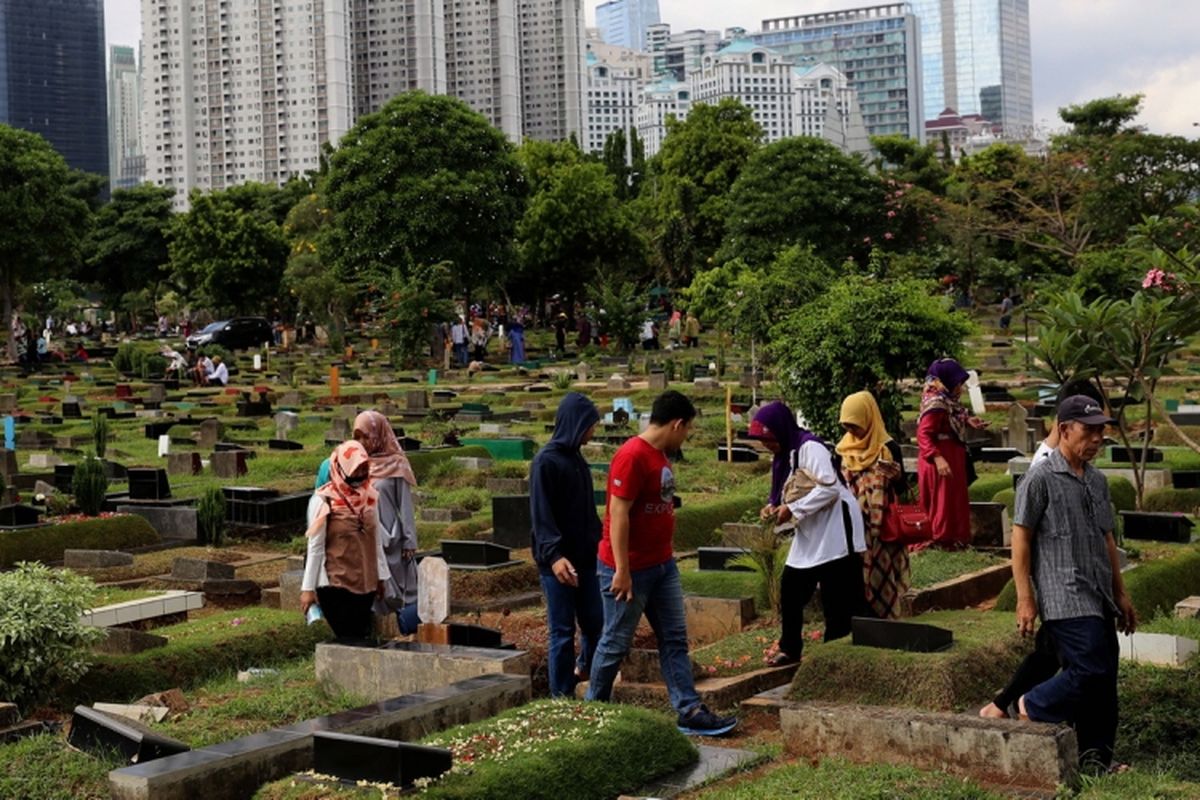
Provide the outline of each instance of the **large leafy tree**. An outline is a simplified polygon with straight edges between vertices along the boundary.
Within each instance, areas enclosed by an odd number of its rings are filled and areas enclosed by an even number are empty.
[[[41,280],[75,266],[79,262],[81,241],[86,232],[90,216],[89,204],[80,190],[81,174],[70,169],[63,159],[41,135],[0,124],[0,240],[0,282],[5,328],[12,316],[13,300],[17,287],[27,280]],[[16,358],[15,343],[10,340],[8,344],[10,358]]]
[[[604,165],[580,160],[563,159],[546,168],[531,182],[537,187],[517,228],[522,285],[543,295],[553,292],[564,292],[571,300],[596,277],[597,270],[628,265],[637,261],[642,248],[626,210],[618,200],[615,182]]]
[[[944,298],[930,296],[931,283],[913,280],[883,281],[861,276],[848,276],[833,284],[825,294],[780,318],[773,329],[770,350],[785,396],[794,401],[813,429],[826,436],[836,436],[840,430],[838,419],[841,402],[848,394],[865,389],[875,391],[890,431],[897,431],[903,399],[898,385],[902,379],[921,376],[931,361],[941,356],[955,356],[961,351],[963,339],[971,330],[970,322],[948,309]]]
[[[303,198],[290,210],[282,229],[290,247],[283,279],[283,287],[301,310],[310,314],[327,329],[332,344],[339,346],[343,339],[347,315],[358,292],[358,285],[342,281],[336,270],[330,268],[322,258],[318,244],[322,231],[329,222],[331,214],[320,194],[312,193]]]
[[[645,190],[653,193],[652,236],[655,252],[667,278],[685,284],[696,270],[706,268],[721,243],[730,209],[729,192],[753,153],[759,148],[762,132],[749,109],[736,100],[726,98],[716,105],[698,104],[692,108],[686,120],[667,119],[667,137],[651,165],[652,186]]]
[[[159,283],[167,277],[166,267],[169,259],[167,238],[172,218],[172,189],[144,184],[133,188],[115,190],[109,203],[102,207],[95,216],[94,224],[84,243],[86,273],[81,277],[98,285],[110,304],[115,306],[126,293],[149,289],[151,295],[156,294]]]
[[[836,264],[850,257],[865,257],[873,237],[881,228],[884,217],[884,189],[855,157],[849,156],[823,140],[800,136],[779,141],[762,148],[751,157],[730,192],[727,234],[717,259],[741,258],[750,264],[763,265],[771,262],[779,251],[794,244],[810,244],[821,258]]]
[[[406,275],[417,266],[449,262],[459,288],[485,283],[500,284],[512,266],[512,236],[523,209],[526,187],[513,147],[501,133],[460,100],[413,91],[393,98],[378,112],[361,118],[330,157],[323,194],[333,217],[320,242],[323,261],[337,268],[346,279],[400,269]]]
[[[289,248],[281,227],[274,219],[271,204],[258,202],[271,196],[271,187],[240,186],[234,189],[206,194],[196,191],[191,194],[191,210],[176,217],[171,227],[169,246],[170,264],[174,279],[188,297],[219,314],[242,314],[266,310],[277,299]]]

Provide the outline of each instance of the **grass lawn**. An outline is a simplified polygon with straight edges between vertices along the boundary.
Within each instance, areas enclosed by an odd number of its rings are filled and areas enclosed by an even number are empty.
[[[807,763],[790,762],[771,766],[762,771],[733,777],[689,796],[701,800],[774,800],[785,797],[791,800],[829,800],[842,798],[860,800],[1002,800],[1002,795],[992,793],[969,781],[940,773],[921,771],[913,768],[878,765],[858,765],[839,760],[825,760],[814,766]]]
[[[986,553],[972,550],[948,551],[932,548],[928,548],[910,555],[911,573],[911,586],[918,589],[928,587],[940,582],[990,567],[1002,564],[1007,560],[990,553]]]
[[[195,558],[226,563],[230,563],[246,559],[248,551],[243,549],[235,550],[197,546],[177,548],[135,555],[133,565],[93,569],[77,569],[73,571],[91,578],[96,582],[109,583],[143,578],[170,573],[175,558]]]
[[[97,588],[90,606],[96,608],[107,605],[129,602],[159,595],[160,591],[144,589],[124,589],[112,586],[102,586]]]
[[[692,659],[703,668],[707,677],[725,677],[742,674],[767,667],[766,660],[773,653],[780,634],[779,625],[772,625],[748,629],[713,644],[698,648],[691,652]],[[820,632],[819,627],[814,627],[812,631]]]
[[[747,597],[755,598],[757,603],[760,593],[761,580],[758,573],[746,571],[702,571],[698,569],[698,558],[686,558],[678,561],[682,586],[684,593],[712,597],[734,598]]]
[[[67,748],[65,736],[59,734],[30,737],[10,744],[0,744],[0,797],[27,800],[107,800],[110,796],[107,778],[108,771],[123,765],[123,761],[115,754],[110,758],[99,758]]]

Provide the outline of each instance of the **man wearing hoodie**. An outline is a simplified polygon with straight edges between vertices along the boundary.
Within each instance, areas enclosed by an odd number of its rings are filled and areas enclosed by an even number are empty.
[[[603,610],[596,570],[597,547],[601,536],[601,524],[594,501],[591,471],[579,448],[591,439],[600,417],[595,405],[584,395],[572,392],[565,396],[558,407],[553,436],[534,458],[531,468],[532,547],[546,598],[549,633],[549,679],[551,696],[574,696],[575,684],[587,676],[603,625]],[[575,651],[576,621],[581,633],[581,649],[577,657]]]

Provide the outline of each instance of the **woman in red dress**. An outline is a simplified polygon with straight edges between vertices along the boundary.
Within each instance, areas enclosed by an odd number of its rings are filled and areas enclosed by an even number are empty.
[[[981,428],[987,424],[970,415],[958,400],[969,375],[955,359],[943,358],[930,365],[921,401],[917,435],[919,450],[918,472],[920,503],[931,522],[933,545],[949,549],[966,548],[970,543],[970,512],[967,475],[966,434],[968,428]]]

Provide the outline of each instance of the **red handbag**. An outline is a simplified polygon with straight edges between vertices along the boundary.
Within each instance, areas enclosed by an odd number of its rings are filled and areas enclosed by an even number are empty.
[[[907,498],[908,502],[902,502],[894,493],[888,492],[888,501],[885,506],[880,531],[880,540],[884,542],[905,545],[927,542],[932,539],[932,525],[926,513],[918,503],[911,502],[911,497]]]

